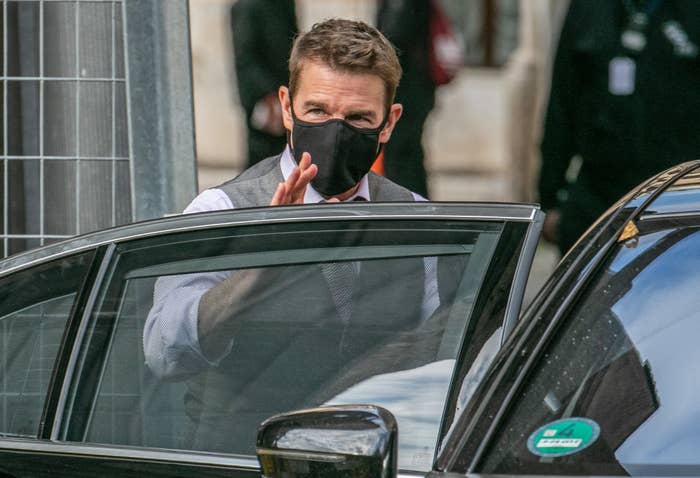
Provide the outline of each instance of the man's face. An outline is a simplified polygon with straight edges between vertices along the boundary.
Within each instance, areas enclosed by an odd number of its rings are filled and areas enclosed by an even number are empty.
[[[383,80],[377,75],[362,73],[354,73],[334,70],[322,63],[307,61],[302,66],[294,99],[290,98],[289,90],[285,87],[280,88],[279,96],[282,106],[284,127],[291,132],[293,128],[292,107],[297,118],[302,121],[319,123],[334,119],[341,119],[358,128],[374,128],[379,127],[387,113],[385,109],[385,88]],[[388,141],[395,124],[401,115],[402,107],[398,103],[390,107],[386,124],[379,136],[379,142],[384,143]],[[293,105],[289,102],[293,99]]]

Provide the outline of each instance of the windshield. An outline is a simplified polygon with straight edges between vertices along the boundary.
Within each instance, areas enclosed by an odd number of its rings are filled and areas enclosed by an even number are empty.
[[[498,473],[590,474],[624,475],[653,474],[663,468],[697,475],[700,470],[697,448],[700,432],[697,427],[700,386],[695,365],[700,359],[697,338],[700,334],[700,277],[697,273],[700,262],[700,232],[697,227],[678,227],[677,221],[672,228],[658,229],[640,223],[641,235],[619,245],[606,264],[592,281],[541,358],[525,389],[517,395],[516,404],[502,426],[479,471]]]

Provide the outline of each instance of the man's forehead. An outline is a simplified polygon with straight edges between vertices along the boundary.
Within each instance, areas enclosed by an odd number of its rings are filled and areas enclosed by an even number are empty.
[[[383,104],[386,92],[384,82],[378,75],[366,72],[356,72],[348,70],[334,69],[327,65],[319,62],[305,61],[299,73],[299,79],[296,94],[303,97],[304,102],[326,103],[339,101],[365,109],[375,103]]]

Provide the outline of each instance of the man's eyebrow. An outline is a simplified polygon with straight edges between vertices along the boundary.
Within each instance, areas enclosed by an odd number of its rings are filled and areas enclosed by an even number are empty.
[[[318,100],[306,100],[302,105],[302,109],[306,110],[314,108],[318,108],[326,112],[329,108],[328,103]],[[375,111],[371,110],[362,109],[354,110],[350,109],[344,116],[347,117],[353,116],[356,117],[366,117],[374,119],[377,115]]]
[[[345,117],[354,116],[362,116],[369,117],[373,118],[376,117],[376,112],[371,110],[351,110],[346,113]]]
[[[308,100],[303,103],[302,107],[306,109],[309,108],[319,108],[325,111],[328,107],[327,103],[321,101],[309,100]]]

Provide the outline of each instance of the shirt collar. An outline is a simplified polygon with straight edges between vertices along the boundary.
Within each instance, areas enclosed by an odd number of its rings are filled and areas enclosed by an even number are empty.
[[[284,179],[287,179],[297,165],[295,160],[293,158],[288,144],[281,156],[280,165]],[[361,179],[359,183],[360,186],[355,194],[344,201],[345,202],[349,202],[355,200],[355,198],[360,197],[368,201],[371,201],[367,175],[364,175]],[[324,201],[324,198],[309,184],[306,189],[304,200],[304,204],[314,204]]]

